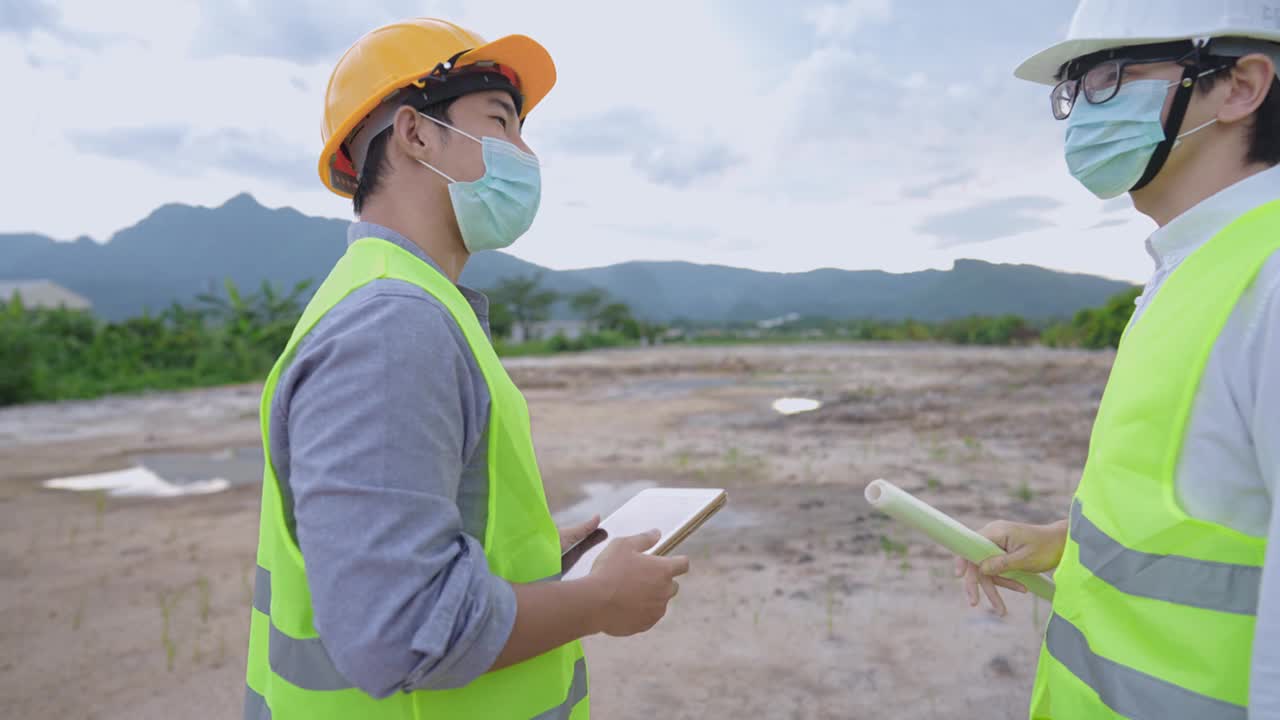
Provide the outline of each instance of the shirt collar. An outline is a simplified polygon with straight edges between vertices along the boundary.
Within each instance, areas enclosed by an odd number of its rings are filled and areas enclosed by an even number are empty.
[[[391,243],[409,252],[447,278],[440,266],[418,245],[393,229],[375,223],[364,221],[355,221],[349,226],[347,235],[348,245],[364,238],[377,238]],[[458,284],[458,288],[479,318],[483,320],[488,318],[489,303],[488,298],[482,293],[465,286]]]
[[[1280,166],[1275,166],[1237,182],[1200,202],[1151,234],[1147,241],[1147,249],[1159,268],[1177,264],[1246,212],[1273,200],[1280,199]]]

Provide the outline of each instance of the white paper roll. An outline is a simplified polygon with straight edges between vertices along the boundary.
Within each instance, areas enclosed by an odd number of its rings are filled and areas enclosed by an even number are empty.
[[[996,544],[954,519],[889,482],[879,478],[868,485],[865,492],[866,499],[876,509],[922,532],[953,553],[976,563],[1004,553]],[[1023,584],[1029,591],[1047,600],[1052,600],[1054,592],[1054,582],[1043,575],[1012,571],[1002,576]]]

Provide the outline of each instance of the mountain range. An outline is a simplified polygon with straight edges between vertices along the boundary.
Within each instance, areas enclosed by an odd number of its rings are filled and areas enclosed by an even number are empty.
[[[902,273],[824,269],[801,273],[775,273],[681,262],[629,262],[601,268],[560,271],[547,269],[504,253],[492,252],[474,255],[461,277],[464,284],[481,289],[494,288],[502,278],[540,273],[546,287],[566,293],[597,286],[631,307],[638,317],[659,322],[682,320],[703,323],[757,321],[791,313],[832,318],[915,319],[933,321],[975,314],[1017,314],[1033,319],[1067,317],[1079,309],[1098,305],[1130,284],[1094,276],[1058,272],[1034,266],[996,264],[975,260],[957,260],[952,269]],[[89,298],[99,316],[115,320],[191,300],[199,293],[220,290],[226,277],[243,289],[254,289],[265,280],[285,289],[304,279],[321,280],[346,247],[346,221],[306,216],[290,208],[268,209],[244,193],[214,208],[169,203],[102,244],[85,237],[65,243],[37,234],[0,234],[0,280],[49,279]]]

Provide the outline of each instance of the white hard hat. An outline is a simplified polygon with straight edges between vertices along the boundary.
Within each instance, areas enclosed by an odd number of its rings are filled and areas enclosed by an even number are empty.
[[[1081,0],[1072,20],[1066,39],[1040,52],[1023,62],[1014,72],[1017,78],[1050,85],[1057,82],[1056,75],[1064,64],[1074,59],[1103,50],[1172,41],[1226,37],[1247,38],[1280,43],[1280,3],[1260,0],[1104,0]]]

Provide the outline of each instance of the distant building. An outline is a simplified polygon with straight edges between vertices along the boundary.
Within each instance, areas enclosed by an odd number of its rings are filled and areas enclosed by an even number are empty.
[[[538,339],[547,339],[560,335],[569,340],[576,340],[586,333],[588,329],[586,323],[580,320],[551,320],[533,324],[529,331],[532,337],[526,338],[523,326],[516,322],[512,328],[511,341],[517,343]]]
[[[788,324],[798,321],[802,318],[799,313],[792,312],[780,317],[759,321],[756,323],[756,327],[761,330],[767,330],[776,329]]]
[[[49,309],[61,307],[71,310],[90,310],[92,306],[88,299],[60,285],[48,280],[20,280],[16,281],[0,281],[0,300],[7,302],[20,295],[24,307]]]

